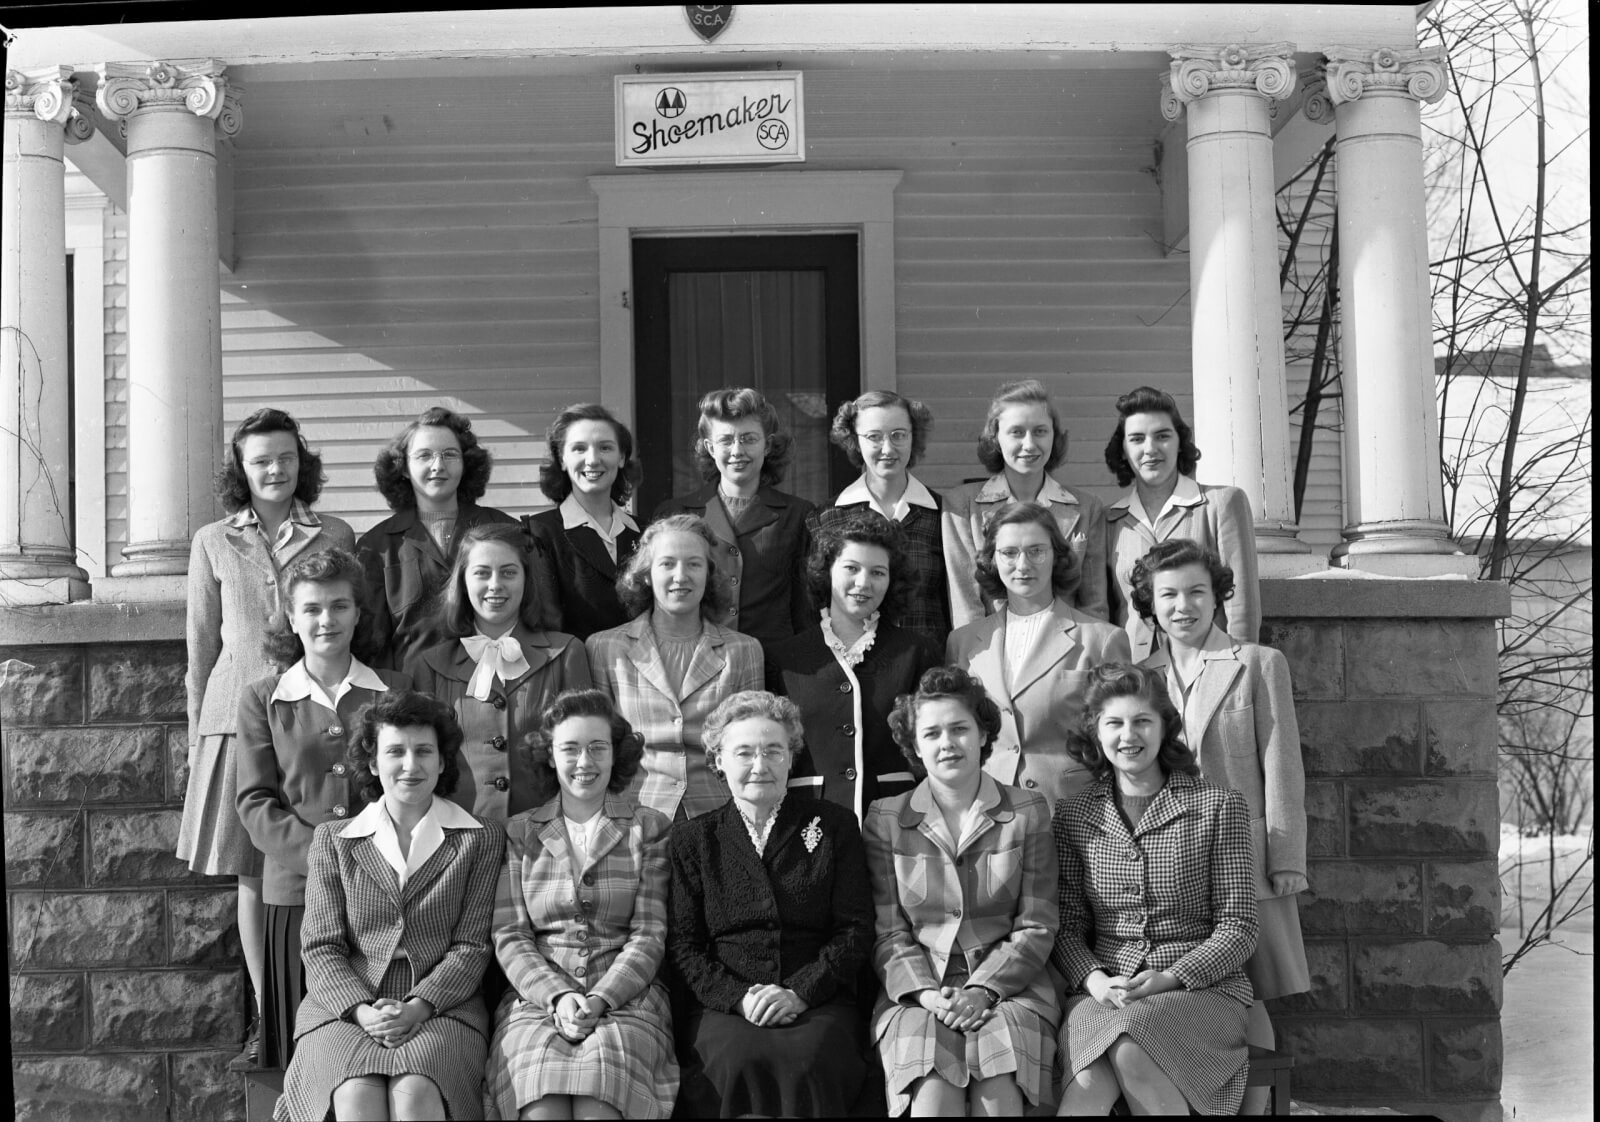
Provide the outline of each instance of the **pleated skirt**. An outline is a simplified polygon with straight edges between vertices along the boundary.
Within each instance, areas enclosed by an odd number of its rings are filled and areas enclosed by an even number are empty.
[[[235,737],[231,734],[203,734],[191,748],[188,759],[188,775],[176,853],[194,871],[203,875],[263,876],[263,855],[256,850],[238,815],[236,806],[237,776]]]
[[[267,905],[265,911],[266,944],[265,951],[265,992],[262,996],[262,1065],[269,1069],[285,1069],[295,1053],[294,1029],[299,1006],[305,994],[305,981],[301,953],[300,936],[305,906]]]
[[[877,1041],[885,1078],[889,1114],[896,1117],[909,1107],[911,1085],[931,1073],[956,1087],[967,1087],[971,1082],[1011,1073],[1029,1104],[1037,1106],[1051,1096],[1055,1046],[1053,1026],[1027,1005],[1015,999],[1004,999],[995,1008],[996,1015],[973,1033],[963,1033],[941,1024],[932,1013],[918,1006],[896,1005],[888,1008],[877,1020]]]
[[[1303,942],[1296,895],[1263,898],[1258,901],[1259,938],[1256,950],[1244,966],[1258,1001],[1308,991],[1312,986]]]
[[[744,1116],[819,1118],[846,1116],[860,1093],[866,1073],[859,1014],[853,1004],[833,1002],[809,1009],[788,1026],[757,1027],[739,1015],[702,1010],[690,1015],[682,1076],[680,1114],[689,1117],[734,1118]]]

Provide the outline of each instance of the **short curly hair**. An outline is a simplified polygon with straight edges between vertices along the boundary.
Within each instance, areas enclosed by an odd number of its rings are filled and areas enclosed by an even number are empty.
[[[315,503],[326,480],[320,455],[311,451],[300,430],[299,424],[286,412],[275,408],[268,407],[255,410],[235,428],[224,456],[224,464],[213,477],[214,492],[226,510],[231,513],[242,509],[250,503],[251,494],[247,475],[244,470],[240,445],[249,436],[285,432],[294,435],[298,454],[298,475],[294,498],[308,505]]]
[[[730,585],[717,560],[718,543],[708,524],[699,515],[677,514],[660,518],[646,526],[636,547],[616,577],[616,590],[622,606],[633,618],[650,610],[655,599],[650,575],[654,540],[668,532],[683,532],[699,537],[706,545],[708,568],[706,585],[700,607],[702,618],[713,621],[720,618],[734,606],[736,601]]]
[[[761,718],[773,721],[783,727],[788,739],[791,763],[805,747],[801,712],[794,701],[764,690],[745,690],[731,695],[720,702],[706,719],[702,731],[702,741],[708,766],[716,775],[724,774],[718,760],[726,731],[731,724],[746,719]]]
[[[829,434],[830,441],[842,450],[853,467],[860,469],[865,465],[855,427],[860,412],[870,408],[902,408],[909,416],[912,435],[911,448],[906,465],[908,470],[918,464],[924,457],[933,422],[932,411],[920,401],[909,399],[893,391],[872,390],[840,405],[832,423]]]
[[[517,523],[481,523],[471,527],[462,535],[445,582],[437,596],[434,612],[441,633],[452,639],[475,634],[476,618],[466,588],[466,572],[473,547],[490,542],[506,545],[516,553],[523,567],[524,583],[518,619],[529,630],[540,630],[543,624],[544,606],[539,603],[540,583],[536,575],[543,570],[534,561],[534,544],[524,525]]]
[[[934,666],[923,673],[914,691],[897,697],[889,717],[889,725],[892,737],[918,777],[926,775],[917,746],[915,727],[919,707],[927,702],[939,700],[954,700],[966,706],[985,738],[980,751],[980,762],[986,762],[993,750],[993,744],[1002,727],[1001,711],[980,681],[959,666]]]
[[[441,761],[441,770],[434,792],[436,796],[447,797],[456,791],[461,773],[460,751],[463,740],[463,731],[451,707],[428,694],[408,689],[392,689],[383,693],[361,712],[355,736],[351,737],[346,754],[358,795],[367,803],[376,802],[383,794],[382,782],[375,772],[381,728],[431,728],[435,732]]]
[[[846,545],[853,543],[879,547],[887,551],[889,563],[889,586],[879,610],[883,619],[899,619],[904,614],[911,591],[911,577],[904,533],[898,525],[874,510],[867,509],[848,512],[842,517],[828,521],[817,529],[805,566],[805,579],[814,605],[831,605],[831,569]]]
[[[974,566],[977,583],[984,596],[990,600],[1006,598],[1007,591],[999,574],[995,554],[996,542],[999,531],[1005,525],[1038,525],[1046,530],[1053,551],[1052,588],[1057,598],[1070,599],[1079,586],[1082,575],[1081,561],[1071,547],[1048,508],[1036,502],[1007,502],[985,519],[983,536]]]
[[[1178,569],[1190,565],[1201,565],[1207,569],[1216,601],[1219,606],[1235,593],[1235,577],[1233,571],[1218,555],[1191,539],[1179,538],[1160,542],[1135,562],[1132,570],[1130,598],[1135,609],[1143,619],[1155,624],[1153,593],[1153,578],[1155,573]]]
[[[1170,698],[1164,677],[1156,670],[1119,662],[1107,662],[1090,670],[1083,708],[1077,728],[1069,731],[1066,745],[1069,755],[1083,765],[1097,779],[1112,771],[1112,764],[1101,749],[1098,728],[1101,713],[1109,701],[1121,697],[1137,697],[1149,703],[1163,722],[1162,740],[1158,752],[1158,761],[1164,773],[1179,772],[1193,776],[1201,774],[1195,756],[1183,739],[1182,717]]]
[[[1129,417],[1139,414],[1164,413],[1169,416],[1179,439],[1177,469],[1179,474],[1193,477],[1201,453],[1195,442],[1193,430],[1183,417],[1174,398],[1169,394],[1148,386],[1141,386],[1120,396],[1115,405],[1119,419],[1105,450],[1105,462],[1122,488],[1130,487],[1137,475],[1125,452],[1126,423]]]
[[[358,615],[350,646],[351,654],[362,663],[369,663],[383,652],[377,650],[372,630],[372,618],[366,610],[367,592],[364,568],[357,556],[343,549],[331,548],[302,557],[291,565],[284,579],[283,604],[272,620],[262,645],[269,660],[282,671],[287,669],[305,656],[304,648],[291,623],[295,589],[302,584],[328,584],[342,582],[349,584]]]
[[[1007,407],[1021,405],[1042,405],[1047,409],[1053,428],[1052,447],[1043,467],[1044,472],[1051,472],[1065,460],[1068,444],[1068,432],[1044,385],[1035,378],[1003,384],[990,403],[982,431],[977,444],[977,459],[992,475],[1001,472],[1005,466],[999,443],[999,418]]]
[[[554,732],[561,723],[572,718],[592,717],[607,721],[613,754],[607,792],[618,795],[625,790],[642,765],[645,740],[617,709],[610,695],[598,689],[584,688],[563,690],[546,706],[535,729],[528,735],[525,748],[531,766],[533,806],[541,805],[557,795],[560,789],[553,759]]]
[[[582,421],[602,422],[612,426],[623,459],[611,488],[610,497],[619,506],[625,504],[642,478],[642,467],[635,454],[635,442],[631,430],[603,405],[592,403],[579,403],[567,407],[558,415],[546,431],[549,459],[540,466],[539,483],[541,492],[554,503],[562,503],[573,490],[571,479],[562,465],[567,432],[573,424]]]
[[[492,471],[492,454],[478,442],[469,419],[447,408],[436,406],[426,410],[396,435],[377,455],[373,469],[378,489],[391,509],[398,511],[415,508],[417,504],[408,464],[410,440],[418,429],[425,427],[446,428],[454,434],[462,452],[463,472],[456,494],[459,504],[474,504],[486,491]]]
[[[767,437],[766,453],[760,473],[760,484],[775,488],[782,480],[792,457],[793,443],[791,435],[779,431],[777,412],[762,394],[750,387],[725,388],[706,393],[700,401],[697,431],[691,450],[704,481],[718,480],[720,474],[714,459],[707,448],[710,437],[710,423],[717,421],[730,423],[752,417],[759,420]]]

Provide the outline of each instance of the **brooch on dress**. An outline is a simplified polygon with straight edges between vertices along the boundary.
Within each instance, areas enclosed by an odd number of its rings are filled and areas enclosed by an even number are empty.
[[[801,836],[808,853],[814,852],[822,837],[822,831],[820,823],[820,816],[816,816],[802,831]]]

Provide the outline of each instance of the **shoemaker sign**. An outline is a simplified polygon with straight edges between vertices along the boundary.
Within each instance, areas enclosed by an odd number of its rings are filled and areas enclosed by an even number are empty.
[[[798,72],[760,72],[637,76],[619,76],[615,79],[616,163],[619,167],[797,162],[804,161],[803,75]]]

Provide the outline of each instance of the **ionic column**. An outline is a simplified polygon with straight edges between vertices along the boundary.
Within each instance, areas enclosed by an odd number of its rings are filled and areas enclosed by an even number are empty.
[[[76,564],[69,504],[70,395],[65,234],[64,138],[80,142],[93,132],[87,94],[79,90],[70,66],[6,72],[0,230],[0,605],[59,603],[88,598],[87,574]]]
[[[236,135],[241,123],[237,91],[230,88],[217,61],[101,64],[97,103],[108,118],[125,122],[127,145],[128,223],[129,527],[123,562],[111,569],[115,577],[171,576],[186,573],[192,533],[216,516],[211,482],[222,442],[220,304],[218,256],[216,134]]]
[[[1477,559],[1460,555],[1451,541],[1443,503],[1431,333],[1431,305],[1419,102],[1437,100],[1445,93],[1442,51],[1387,50],[1330,52],[1325,58],[1326,102],[1313,97],[1307,114],[1334,112],[1336,132],[1344,467],[1346,511],[1345,541],[1333,551],[1335,564],[1392,575],[1418,576],[1478,573]]]
[[[1290,470],[1289,416],[1283,342],[1270,109],[1271,103],[1291,96],[1296,86],[1292,43],[1188,47],[1171,50],[1173,61],[1163,80],[1163,112],[1170,121],[1187,112],[1194,425],[1211,479],[1225,476],[1251,497],[1262,576],[1283,576],[1323,566],[1296,537]]]

